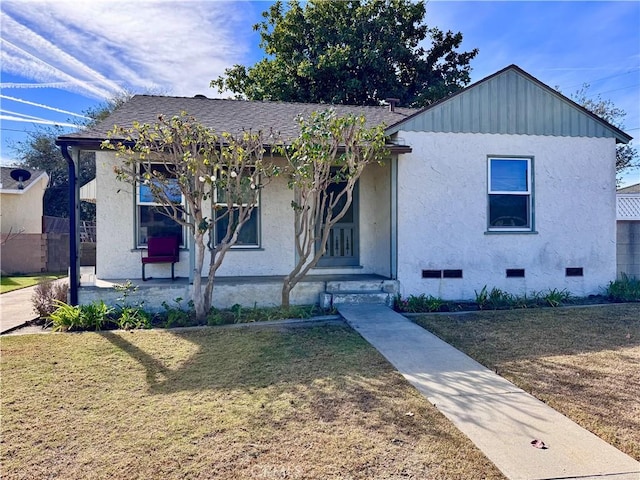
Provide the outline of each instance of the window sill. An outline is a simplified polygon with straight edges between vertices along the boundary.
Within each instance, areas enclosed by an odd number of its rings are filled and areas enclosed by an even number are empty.
[[[148,248],[146,247],[136,247],[138,248],[134,248],[130,249],[130,252],[139,252],[148,250]],[[189,250],[189,248],[185,247],[180,247],[179,250],[179,252],[188,252]]]
[[[529,231],[505,230],[506,231],[490,230],[489,230],[484,232],[485,235],[537,235],[538,231],[533,230]]]

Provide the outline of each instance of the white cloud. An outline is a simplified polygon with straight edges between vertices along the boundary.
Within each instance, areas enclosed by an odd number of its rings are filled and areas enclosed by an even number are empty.
[[[19,2],[10,0],[2,2],[3,69],[43,83],[60,83],[67,89],[92,98],[107,99],[123,88],[134,91],[152,90],[174,95],[212,94],[208,83],[231,65],[242,62],[249,49],[248,39],[255,16],[251,4],[230,2],[156,1],[98,1],[86,2],[48,1]]]

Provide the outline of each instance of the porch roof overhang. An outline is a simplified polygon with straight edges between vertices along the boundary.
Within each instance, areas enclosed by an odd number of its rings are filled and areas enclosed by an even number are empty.
[[[67,148],[72,147],[80,150],[97,151],[103,150],[101,146],[105,139],[101,138],[91,138],[67,136],[61,136],[56,139],[55,145],[60,146],[66,145]],[[391,154],[402,154],[411,153],[412,149],[409,145],[405,145],[393,143],[387,143],[386,147]],[[268,153],[273,146],[270,144],[265,144],[264,146]],[[130,142],[124,142],[133,147],[134,142],[128,141]],[[124,141],[124,139],[113,138],[114,141]]]

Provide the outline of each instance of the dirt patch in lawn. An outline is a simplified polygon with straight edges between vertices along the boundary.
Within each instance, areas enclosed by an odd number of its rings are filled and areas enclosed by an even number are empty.
[[[543,401],[634,458],[640,461],[640,352],[640,304],[615,305],[573,308],[480,312],[457,315],[426,315],[413,320]]]
[[[147,331],[15,336],[2,338],[1,374],[2,378],[1,439],[3,479],[51,478],[275,479],[381,479],[404,478],[426,479],[503,478],[491,462],[358,335],[341,324],[312,327],[263,328],[242,329],[207,328],[185,331]]]

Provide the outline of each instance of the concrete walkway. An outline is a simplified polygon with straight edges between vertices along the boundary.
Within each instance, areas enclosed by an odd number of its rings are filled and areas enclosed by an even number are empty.
[[[34,286],[0,294],[0,334],[2,334],[20,327],[29,321],[37,318],[38,316],[33,309],[32,300],[33,293],[36,287]]]
[[[433,335],[387,307],[379,305],[345,305],[337,308],[347,322],[392,363],[419,391],[480,448],[508,479],[563,479],[640,480],[640,463],[610,445]],[[535,439],[543,440],[548,449],[532,448],[531,441]]]

